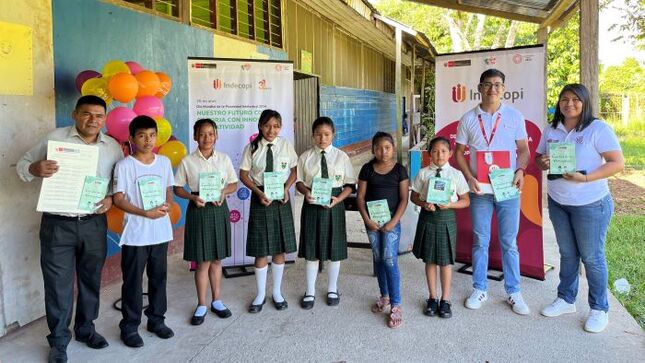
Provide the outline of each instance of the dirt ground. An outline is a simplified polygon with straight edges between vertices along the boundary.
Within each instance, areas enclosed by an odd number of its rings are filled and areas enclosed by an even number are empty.
[[[622,173],[609,179],[609,184],[615,204],[615,213],[621,215],[645,215],[645,170],[640,170],[628,169]]]

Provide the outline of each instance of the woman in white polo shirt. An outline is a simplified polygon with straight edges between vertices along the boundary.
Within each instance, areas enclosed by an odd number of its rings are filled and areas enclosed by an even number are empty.
[[[568,84],[561,91],[553,120],[543,131],[535,159],[537,166],[543,170],[550,170],[548,185],[548,200],[549,216],[554,228],[561,258],[557,299],[542,309],[541,315],[552,317],[575,312],[575,301],[578,290],[579,265],[581,260],[585,267],[589,288],[588,301],[591,309],[583,329],[589,332],[601,332],[607,326],[609,309],[607,292],[608,278],[605,250],[605,237],[614,208],[608,185],[607,178],[621,171],[624,166],[624,159],[617,137],[610,126],[593,116],[589,92],[582,84]],[[567,164],[576,170],[557,173],[557,167],[567,168]],[[575,149],[575,155],[567,156],[567,148]]]

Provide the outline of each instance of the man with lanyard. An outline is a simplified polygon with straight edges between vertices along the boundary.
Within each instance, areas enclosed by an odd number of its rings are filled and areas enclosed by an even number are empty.
[[[72,338],[69,328],[71,322],[74,299],[74,276],[78,282],[78,295],[74,328],[76,340],[87,344],[90,348],[101,349],[109,346],[105,338],[96,332],[93,321],[98,317],[101,274],[106,255],[106,244],[107,222],[105,215],[112,205],[112,197],[109,192],[107,197],[98,203],[95,212],[89,214],[43,213],[40,228],[41,265],[44,281],[46,319],[51,333],[47,336],[50,347],[48,362],[67,362],[66,348]],[[106,102],[97,96],[83,96],[78,100],[72,115],[75,124],[69,127],[57,128],[24,155],[17,164],[17,173],[23,181],[29,182],[37,178],[48,178],[60,170],[56,161],[47,160],[47,145],[49,140],[96,146],[99,152],[97,175],[111,181],[114,164],[124,157],[117,141],[101,132],[106,116]]]
[[[487,300],[487,278],[489,246],[491,233],[491,221],[494,210],[496,214],[500,241],[502,252],[502,261],[505,289],[508,295],[507,301],[515,313],[524,315],[530,312],[521,295],[520,286],[519,255],[516,240],[519,227],[520,213],[520,199],[516,198],[499,202],[495,201],[488,179],[488,172],[494,168],[510,168],[515,171],[513,184],[521,191],[524,180],[524,172],[530,156],[524,117],[519,111],[500,102],[505,90],[505,75],[497,69],[489,69],[482,73],[478,87],[482,102],[462,116],[457,129],[455,158],[468,183],[471,192],[470,199],[470,208],[474,239],[472,250],[473,280],[473,293],[465,300],[465,306],[470,309],[479,309],[483,302]],[[467,145],[470,151],[470,163],[465,159],[464,152]]]

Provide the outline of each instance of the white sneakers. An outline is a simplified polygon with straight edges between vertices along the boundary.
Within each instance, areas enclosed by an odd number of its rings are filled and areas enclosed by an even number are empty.
[[[576,309],[575,304],[569,304],[564,300],[558,297],[550,304],[544,307],[541,311],[541,315],[548,317],[555,317],[559,316],[563,314],[571,313],[575,313]]]
[[[530,310],[527,304],[525,303],[521,294],[521,292],[515,292],[517,293],[510,294],[507,299],[507,301],[512,307],[513,312],[514,312],[520,315],[526,315],[530,313]]]
[[[476,310],[480,308],[483,302],[487,301],[487,292],[482,290],[474,289],[470,296],[466,299],[465,304],[465,308]]]
[[[597,333],[601,332],[605,329],[608,324],[608,313],[600,310],[594,310],[590,310],[590,311],[584,327],[585,331],[593,333]]]

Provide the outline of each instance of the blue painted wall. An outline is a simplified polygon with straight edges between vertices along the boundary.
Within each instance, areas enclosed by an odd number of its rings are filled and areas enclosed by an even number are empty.
[[[136,61],[147,69],[164,72],[169,75],[173,82],[173,86],[170,92],[163,100],[165,108],[165,116],[173,125],[173,135],[186,144],[188,140],[188,88],[186,60],[188,56],[212,57],[214,53],[213,48],[213,33],[159,17],[95,0],[52,0],[56,105],[56,125],[59,127],[73,124],[70,115],[76,100],[79,96],[74,84],[75,77],[82,70],[91,69],[101,72],[104,64],[110,60]],[[112,107],[121,104],[115,101]]]
[[[375,132],[379,131],[394,132],[396,126],[395,122],[396,110],[395,95],[376,91],[337,87],[320,86],[320,115],[332,118],[336,126],[336,133],[335,146],[340,147],[371,139]]]

